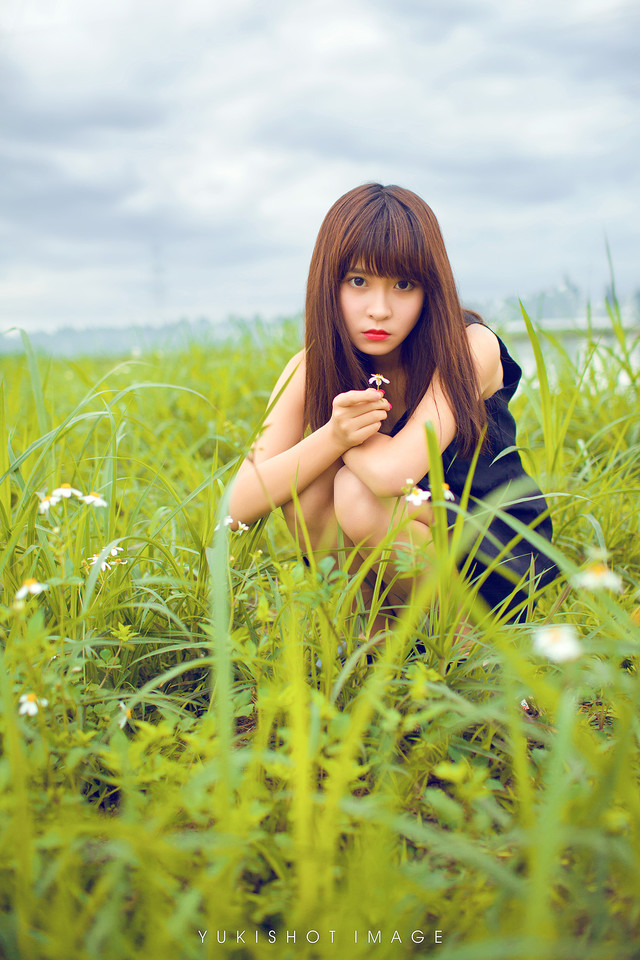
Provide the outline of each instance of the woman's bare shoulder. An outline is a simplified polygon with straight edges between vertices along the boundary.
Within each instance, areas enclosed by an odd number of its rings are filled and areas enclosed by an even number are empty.
[[[475,345],[481,345],[484,350],[488,349],[492,350],[498,354],[500,349],[498,339],[491,329],[482,322],[475,322],[467,325],[466,331],[470,344]]]
[[[502,385],[503,377],[500,346],[497,336],[487,327],[482,323],[472,323],[467,326],[467,336],[478,375],[482,395],[485,400],[494,393]]]
[[[305,372],[306,364],[306,351],[304,348],[297,352],[289,361],[285,369],[299,369],[303,373]]]
[[[273,391],[272,398],[282,393],[284,389],[290,387],[297,391],[304,390],[306,366],[305,357],[305,350],[303,349],[290,358],[279,377]]]
[[[305,377],[305,354],[304,350],[294,355],[287,363],[279,377],[271,394],[261,431],[254,445],[252,458],[253,462],[260,462],[292,446],[302,438],[303,432]]]

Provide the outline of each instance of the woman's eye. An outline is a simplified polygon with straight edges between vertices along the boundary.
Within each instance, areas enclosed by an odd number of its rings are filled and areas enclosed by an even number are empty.
[[[347,282],[354,287],[359,288],[365,285],[366,282],[364,278],[360,276],[355,276],[350,278],[349,278]]]
[[[399,280],[396,284],[397,288],[402,291],[408,291],[413,290],[414,286],[413,282],[406,280]]]

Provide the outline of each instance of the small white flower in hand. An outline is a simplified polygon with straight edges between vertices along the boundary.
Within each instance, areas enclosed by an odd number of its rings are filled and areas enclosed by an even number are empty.
[[[581,656],[583,649],[578,639],[577,633],[573,626],[566,624],[559,625],[544,625],[534,631],[533,647],[534,651],[554,662],[560,663],[576,659]]]
[[[371,385],[375,384],[378,390],[381,388],[381,384],[384,383],[388,384],[391,382],[381,374],[374,374],[369,378],[368,383]]]

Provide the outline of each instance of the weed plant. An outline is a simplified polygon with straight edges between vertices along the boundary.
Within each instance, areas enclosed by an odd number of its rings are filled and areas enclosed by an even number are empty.
[[[563,576],[528,602],[528,622],[513,625],[477,600],[477,584],[451,578],[454,561],[501,504],[470,520],[461,508],[452,538],[436,502],[438,561],[417,587],[383,650],[368,659],[368,618],[359,602],[359,580],[328,555],[304,563],[279,514],[233,534],[225,523],[227,486],[256,433],[270,389],[298,342],[297,324],[250,330],[232,341],[124,360],[61,361],[35,356],[26,337],[23,357],[2,359],[0,397],[0,718],[0,946],[3,956],[25,960],[127,960],[215,958],[437,957],[441,960],[603,960],[638,957],[640,938],[639,656],[640,652],[640,377],[637,338],[624,336],[615,302],[610,307],[614,345],[595,342],[588,323],[579,357],[527,322],[538,370],[523,385],[514,404],[524,462],[548,496],[556,533],[553,555]],[[477,643],[465,657],[455,633],[459,605],[475,620]],[[406,570],[422,568],[421,557],[406,555]],[[438,492],[439,462],[434,456],[433,489]],[[381,581],[374,606],[385,601]]]

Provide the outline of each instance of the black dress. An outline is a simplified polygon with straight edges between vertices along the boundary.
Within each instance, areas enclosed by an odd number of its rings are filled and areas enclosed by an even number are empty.
[[[485,579],[478,591],[491,608],[497,608],[514,590],[515,583],[525,577],[525,582],[505,606],[506,619],[517,620],[524,619],[524,612],[515,610],[528,596],[528,581],[533,573],[535,587],[545,585],[557,577],[559,571],[553,561],[506,522],[496,516],[489,522],[487,511],[482,509],[482,503],[490,493],[496,492],[496,504],[501,510],[534,530],[537,535],[551,542],[553,532],[547,504],[542,493],[525,471],[518,451],[514,449],[500,456],[502,452],[516,444],[516,424],[507,406],[522,377],[522,370],[510,355],[503,341],[498,337],[504,377],[502,387],[486,401],[488,443],[479,456],[471,484],[468,512],[473,513],[476,508],[478,520],[486,526],[486,532],[479,543],[474,542],[481,535],[474,530],[471,564],[467,572],[471,582],[483,575],[491,561],[503,554],[496,567]],[[470,461],[459,457],[456,438],[442,453],[444,480],[459,503],[471,465]],[[406,414],[398,420],[391,432],[392,437],[406,424]],[[448,508],[447,514],[450,526],[455,522],[457,512]],[[458,568],[462,569],[468,558],[468,553],[457,560]],[[422,488],[428,489],[428,475],[417,483]],[[504,555],[504,547],[515,538],[519,538]],[[478,322],[466,316],[467,323]],[[509,576],[502,576],[499,571],[506,571]]]

